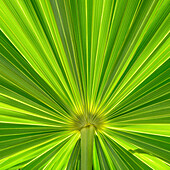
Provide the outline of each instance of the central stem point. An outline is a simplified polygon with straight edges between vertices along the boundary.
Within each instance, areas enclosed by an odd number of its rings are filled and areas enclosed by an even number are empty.
[[[80,132],[81,132],[81,170],[90,170],[92,169],[93,155],[93,143],[95,128],[93,125],[89,125],[84,127],[83,127]]]

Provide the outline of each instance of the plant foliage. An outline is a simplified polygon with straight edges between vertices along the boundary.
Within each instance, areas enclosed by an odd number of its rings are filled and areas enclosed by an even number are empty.
[[[0,170],[15,170],[19,169],[28,170],[52,169],[56,170],[65,169],[71,170],[84,168],[88,169],[90,165],[84,164],[81,152],[86,154],[93,153],[93,157],[87,159],[93,159],[91,163],[94,170],[125,169],[160,169],[158,170],[169,169],[170,153],[169,137],[170,133],[169,85],[168,85],[170,73],[168,69],[169,61],[169,31],[168,27],[169,15],[169,0],[0,0],[0,44],[0,144]],[[92,128],[87,131],[81,130],[85,127]],[[93,145],[93,150],[89,150],[88,145]],[[87,137],[94,134],[94,139]]]

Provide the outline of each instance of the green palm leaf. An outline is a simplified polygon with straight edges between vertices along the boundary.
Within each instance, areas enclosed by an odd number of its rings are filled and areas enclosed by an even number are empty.
[[[169,15],[168,0],[50,0],[0,0],[0,15],[1,19],[0,42],[0,139],[0,169],[6,169],[15,170],[20,169],[27,170],[52,169],[56,170],[65,169],[71,170],[76,169],[89,170],[93,168],[97,170],[122,169],[169,169],[170,163],[169,158],[170,152],[169,139],[170,131],[169,100],[170,96],[169,91],[169,32],[168,25]]]

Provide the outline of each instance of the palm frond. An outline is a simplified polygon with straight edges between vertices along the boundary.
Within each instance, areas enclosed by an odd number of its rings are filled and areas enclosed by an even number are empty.
[[[0,42],[0,142],[0,169],[8,169],[12,170],[21,169],[27,170],[34,169],[66,169],[70,170],[77,169],[101,169],[169,169],[170,164],[169,157],[170,152],[169,141],[170,130],[169,101],[170,96],[169,89],[169,31],[168,27],[169,15],[169,0],[46,0],[0,0],[0,15],[1,19]]]

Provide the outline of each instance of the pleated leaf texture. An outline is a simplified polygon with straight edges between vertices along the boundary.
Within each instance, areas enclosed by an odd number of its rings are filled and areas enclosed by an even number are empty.
[[[88,169],[82,158],[82,152],[92,152],[92,169],[97,170],[133,170],[146,169],[166,170],[170,169],[170,107],[169,65],[169,8],[169,0],[164,0],[0,0],[0,78],[0,170],[61,170],[66,169],[71,170]],[[94,134],[92,142],[88,142],[88,134],[82,130],[93,126]],[[87,146],[81,146],[83,140],[88,145],[92,145],[92,151]]]

